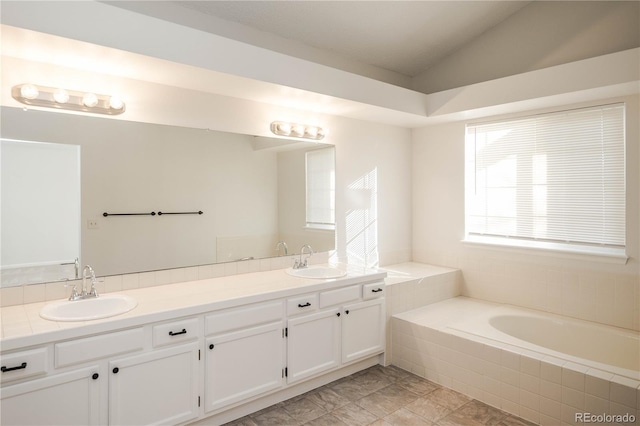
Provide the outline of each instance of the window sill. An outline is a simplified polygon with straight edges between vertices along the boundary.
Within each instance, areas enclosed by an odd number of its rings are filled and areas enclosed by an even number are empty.
[[[530,254],[533,253],[545,256],[569,258],[579,260],[595,261],[603,263],[618,264],[626,264],[628,260],[624,248],[608,248],[588,246],[582,246],[558,243],[533,241],[525,241],[514,239],[507,239],[503,238],[471,235],[467,235],[462,242],[464,245],[483,247],[506,251],[526,253]]]
[[[307,230],[318,231],[327,231],[334,232],[335,230],[335,225],[311,225],[307,224],[303,229]]]

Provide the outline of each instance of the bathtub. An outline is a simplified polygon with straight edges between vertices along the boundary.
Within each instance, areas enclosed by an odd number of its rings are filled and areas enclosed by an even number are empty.
[[[466,320],[452,322],[448,328],[493,340],[579,364],[591,368],[640,381],[640,334],[633,331],[537,311],[509,306],[499,306],[492,309],[488,309]]]
[[[541,425],[581,424],[577,417],[589,413],[600,415],[624,415],[633,416],[630,424],[639,424],[640,412],[640,333],[633,331],[565,317],[538,311],[463,297],[456,297],[414,310],[394,315],[391,326],[391,360],[392,364],[503,410]]]

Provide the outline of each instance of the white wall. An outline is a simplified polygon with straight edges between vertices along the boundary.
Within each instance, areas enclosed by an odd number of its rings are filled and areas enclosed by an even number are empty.
[[[555,255],[551,256],[532,251],[525,254],[511,251],[467,246],[460,242],[464,237],[464,162],[465,122],[458,122],[414,130],[412,154],[413,200],[413,260],[463,269],[463,294],[472,297],[522,306],[623,327],[639,329],[640,305],[640,213],[639,209],[640,191],[639,109],[637,96],[622,99],[627,102],[627,254],[630,258],[626,265],[602,263],[587,259],[576,259]]]
[[[411,131],[408,129],[344,119],[340,119],[339,124],[351,122],[360,124],[342,128],[340,140],[336,141],[336,235],[338,256],[340,260],[371,266],[383,266],[411,260],[411,170],[408,166],[411,162]]]

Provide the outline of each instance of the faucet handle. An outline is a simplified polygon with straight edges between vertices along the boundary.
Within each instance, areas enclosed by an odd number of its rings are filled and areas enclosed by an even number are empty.
[[[75,300],[76,300],[81,297],[80,296],[77,290],[77,284],[73,283],[75,284],[66,283],[68,284],[64,284],[64,288],[72,286],[72,289],[71,294],[68,300],[72,301]]]
[[[91,280],[91,286],[88,290],[87,296],[90,297],[98,297],[99,295],[97,289],[97,284],[99,283],[103,283],[105,279],[96,279],[94,274]]]

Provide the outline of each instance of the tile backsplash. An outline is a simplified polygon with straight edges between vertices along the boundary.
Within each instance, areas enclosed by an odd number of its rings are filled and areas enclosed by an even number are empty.
[[[250,260],[153,271],[102,277],[98,276],[97,290],[99,294],[108,293],[161,285],[256,272],[284,269],[292,266],[297,255],[291,255],[272,258]],[[72,286],[82,287],[82,280],[70,280],[17,286],[0,289],[0,307],[65,299],[70,295]],[[309,264],[320,264],[327,263],[331,252],[314,253],[309,260]]]

